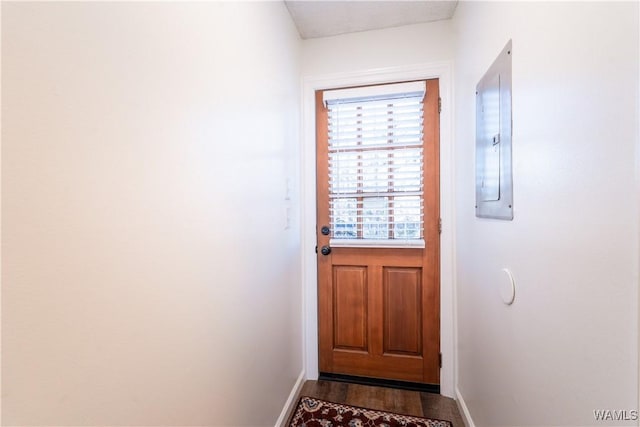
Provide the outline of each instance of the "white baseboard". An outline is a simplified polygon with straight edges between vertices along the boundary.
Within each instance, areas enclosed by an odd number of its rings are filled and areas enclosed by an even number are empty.
[[[467,427],[476,427],[472,419],[471,415],[465,402],[457,386],[456,386],[455,390],[456,398],[457,403],[461,411],[461,414],[465,423]]]
[[[280,414],[275,424],[275,427],[285,427],[285,424],[288,420],[289,415],[294,410],[294,406],[297,402],[297,397],[305,381],[305,373],[304,368],[299,375]]]

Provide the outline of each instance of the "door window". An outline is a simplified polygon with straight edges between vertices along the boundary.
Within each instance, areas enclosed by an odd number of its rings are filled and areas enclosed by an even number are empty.
[[[331,246],[387,245],[392,246],[424,246],[423,229],[424,206],[423,201],[423,105],[425,93],[425,81],[328,91],[324,91],[324,101],[328,110],[329,203]]]

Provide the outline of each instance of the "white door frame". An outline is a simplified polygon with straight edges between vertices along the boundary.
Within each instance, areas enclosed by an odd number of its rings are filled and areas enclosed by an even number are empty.
[[[453,110],[452,84],[451,80],[452,70],[449,61],[405,67],[398,67],[325,75],[303,77],[301,171],[301,202],[302,252],[304,365],[306,379],[317,379],[319,374],[318,366],[317,279],[317,259],[314,249],[316,245],[316,159],[315,136],[315,90],[433,78],[439,78],[442,109],[440,116],[440,205],[442,224],[440,263],[441,279],[441,314],[440,335],[443,366],[441,370],[441,394],[450,397],[455,397],[456,363],[455,291],[454,210],[452,114]]]

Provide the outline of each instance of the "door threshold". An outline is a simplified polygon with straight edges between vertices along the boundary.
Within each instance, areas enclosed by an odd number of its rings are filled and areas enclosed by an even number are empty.
[[[440,384],[428,384],[395,380],[367,377],[356,376],[332,373],[320,372],[319,375],[319,380],[342,382],[371,386],[375,386],[399,389],[438,394],[440,394]]]

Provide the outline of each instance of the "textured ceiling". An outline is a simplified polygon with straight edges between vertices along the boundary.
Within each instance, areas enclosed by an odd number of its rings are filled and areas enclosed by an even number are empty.
[[[407,1],[401,0],[389,1],[346,0],[340,1],[310,0],[285,0],[286,5],[303,39],[323,37],[353,32],[370,30],[449,19],[453,16],[458,1]]]

